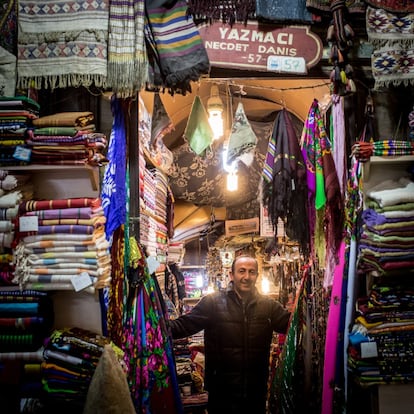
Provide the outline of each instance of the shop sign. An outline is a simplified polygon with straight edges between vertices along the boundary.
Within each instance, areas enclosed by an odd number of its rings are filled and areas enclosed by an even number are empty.
[[[322,57],[323,47],[321,39],[315,34],[311,32],[309,26],[298,26],[276,27],[271,25],[254,22],[247,22],[247,24],[237,23],[230,25],[219,23],[206,24],[198,27],[206,49],[211,65],[217,67],[264,71],[269,71],[293,73],[306,73],[308,69],[316,65]]]

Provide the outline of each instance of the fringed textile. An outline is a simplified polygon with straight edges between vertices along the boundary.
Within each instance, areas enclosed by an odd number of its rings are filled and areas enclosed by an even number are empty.
[[[148,48],[148,53],[152,68],[152,75],[149,81],[154,88],[166,88],[171,94],[178,93],[184,95],[191,91],[190,81],[198,81],[201,76],[209,73],[210,65],[207,53],[200,35],[192,17],[187,12],[187,4],[185,0],[179,0],[159,7],[147,7],[147,23],[145,31]]]
[[[148,79],[148,59],[144,36],[145,16],[145,0],[111,0],[109,7],[109,27],[108,50],[108,85],[116,95],[126,98],[135,96],[136,93],[144,87]]]
[[[111,254],[112,271],[111,274],[111,287],[109,292],[108,313],[107,315],[108,335],[117,346],[122,347],[123,339],[123,322],[124,300],[126,288],[125,265],[124,267],[125,250],[124,227],[120,226],[115,231],[112,237]]]
[[[387,10],[392,12],[405,13],[414,12],[414,4],[412,0],[363,0],[368,4],[374,7]]]
[[[414,141],[383,140],[382,140],[381,141],[369,142],[359,141],[354,144],[352,148],[352,155],[356,157],[356,159],[364,161],[369,159],[372,156],[381,156],[414,155]]]
[[[207,19],[211,21],[220,21],[231,24],[237,22],[247,22],[248,19],[254,16],[256,9],[256,5],[255,0],[188,0],[188,12],[198,19]]]
[[[19,23],[17,64],[18,74],[18,80],[17,87],[25,89],[32,87],[37,89],[46,88],[52,89],[83,86],[88,87],[93,84],[99,87],[106,87],[107,69],[108,8],[108,0],[82,0],[68,1],[46,0],[39,1],[21,0],[19,6],[18,25]]]
[[[410,85],[414,84],[414,34],[413,26],[414,18],[414,13],[403,15],[394,13],[381,9],[368,7],[366,14],[366,23],[368,39],[374,46],[374,50],[371,57],[371,65],[376,88],[393,85]]]
[[[330,0],[306,0],[306,5],[311,11],[316,10],[320,15],[320,12],[329,12],[332,1]],[[365,0],[347,0],[345,3],[349,13],[364,13],[366,7]]]
[[[279,112],[274,125],[273,133],[274,137],[270,138],[275,142],[275,151],[273,165],[272,182],[263,181],[262,195],[264,205],[267,207],[274,229],[277,228],[279,217],[285,224],[285,230],[287,235],[290,239],[298,242],[302,251],[305,255],[309,252],[308,227],[308,213],[306,203],[307,192],[306,179],[306,168],[300,148],[298,139],[288,112],[284,109]],[[270,154],[268,154],[270,164],[271,166]]]

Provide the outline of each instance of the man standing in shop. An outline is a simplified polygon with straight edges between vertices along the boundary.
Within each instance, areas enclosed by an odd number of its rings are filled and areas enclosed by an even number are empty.
[[[173,338],[183,338],[204,330],[205,360],[205,387],[209,394],[208,414],[264,414],[266,410],[267,385],[269,372],[270,348],[273,332],[285,333],[289,324],[290,313],[278,302],[259,293],[255,286],[258,276],[258,262],[253,256],[238,256],[232,264],[228,288],[205,296],[195,305],[191,312],[169,322]]]

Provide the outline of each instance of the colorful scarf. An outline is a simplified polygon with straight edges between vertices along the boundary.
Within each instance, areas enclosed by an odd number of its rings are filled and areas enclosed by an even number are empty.
[[[209,60],[202,40],[192,17],[187,12],[187,4],[185,0],[179,0],[157,7],[147,6],[147,24],[145,32],[152,69],[151,82],[155,88],[166,88],[172,93],[179,93],[184,95],[191,90],[190,82],[199,80],[202,75],[209,73],[210,67]]]
[[[172,342],[167,330],[165,310],[162,306],[159,288],[155,279],[149,273],[144,254],[132,236],[129,240],[130,251],[129,264],[129,273],[130,289],[124,314],[123,335],[123,349],[125,353],[124,361],[127,367],[127,378],[136,411],[141,413],[150,412],[155,414],[167,412],[173,414],[179,414],[183,411],[179,394],[172,349]]]
[[[109,7],[109,27],[108,50],[108,84],[114,93],[122,97],[130,97],[135,96],[136,92],[142,89],[147,81],[148,71],[148,61],[144,35],[144,22],[145,0],[111,0]]]
[[[33,85],[37,89],[45,88],[88,87],[93,84],[102,88],[106,85],[107,71],[108,4],[108,0],[77,0],[70,2],[51,0],[34,1],[28,0],[19,1],[18,25],[19,23],[17,64],[18,70],[18,87],[25,89]]]

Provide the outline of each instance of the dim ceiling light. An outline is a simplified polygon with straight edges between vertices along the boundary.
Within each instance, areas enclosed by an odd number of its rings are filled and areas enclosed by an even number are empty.
[[[224,133],[224,123],[223,116],[224,106],[222,101],[219,95],[219,89],[217,85],[212,85],[210,93],[210,97],[207,102],[207,109],[209,116],[209,123],[213,131],[213,139],[216,140],[222,137]]]

